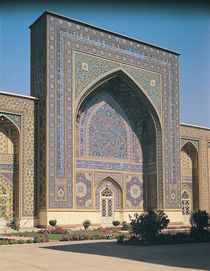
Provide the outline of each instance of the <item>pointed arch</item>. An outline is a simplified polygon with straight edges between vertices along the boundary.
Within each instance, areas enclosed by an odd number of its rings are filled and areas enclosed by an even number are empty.
[[[87,96],[104,83],[116,77],[122,78],[121,79],[125,82],[130,83],[137,91],[141,96],[143,102],[146,103],[152,115],[156,115],[158,119],[160,126],[162,125],[161,118],[160,114],[155,107],[151,99],[145,90],[143,86],[138,83],[123,67],[118,67],[114,69],[105,73],[94,80],[87,86],[84,89],[78,97],[77,100],[75,108],[75,116],[79,115],[78,114],[79,109],[82,103],[86,98]]]
[[[101,93],[106,92],[110,94],[120,105],[127,116],[128,122],[132,124],[132,130],[137,137],[138,144],[133,144],[133,147],[139,145],[136,153],[141,153],[139,157],[135,156],[135,163],[139,163],[141,161],[142,165],[140,170],[143,174],[143,178],[145,183],[149,180],[147,188],[147,191],[151,191],[156,201],[155,206],[158,208],[163,208],[163,178],[162,155],[163,150],[162,147],[162,137],[161,120],[160,115],[148,96],[128,73],[120,67],[111,71],[96,79],[92,84],[85,88],[81,95],[78,98],[74,113],[74,121],[76,125],[75,133],[76,151],[76,157],[79,157],[80,150],[80,132],[81,120],[93,100],[97,99],[97,94],[100,98]],[[136,108],[134,113],[131,112],[131,107]],[[88,133],[83,131],[82,136],[88,135]],[[83,155],[82,159],[86,158],[90,159],[90,157]],[[144,198],[148,197],[150,193],[145,194]],[[118,113],[122,115],[120,111]],[[90,163],[87,162],[91,167]]]
[[[123,180],[121,180],[121,184],[115,177],[116,176],[112,176],[112,172],[111,174],[110,172],[105,174],[100,178],[99,178],[95,184],[95,189],[106,179],[110,180],[112,182],[121,189],[122,192],[123,190]]]
[[[194,143],[189,140],[190,141],[185,142],[181,148],[181,153],[184,152],[187,154],[192,161],[193,165],[198,168],[198,150],[196,146],[195,145]],[[192,156],[193,155],[195,156]]]
[[[96,209],[99,209],[100,207],[100,194],[103,189],[107,186],[108,187],[114,192],[115,208],[116,209],[121,209],[123,205],[123,194],[121,185],[111,177],[105,177],[99,182],[97,184],[94,191],[96,201],[95,204]]]
[[[197,151],[198,152],[199,151],[197,146],[190,140],[188,140],[182,144],[181,146],[181,150],[186,146],[184,145],[191,144]]]
[[[114,185],[119,188],[122,193],[123,190],[122,185],[116,180],[112,177],[111,178],[110,174],[107,174],[107,176],[104,176],[100,179],[102,180],[99,180],[95,186],[95,189],[105,181],[103,180],[107,180],[110,181]]]
[[[19,215],[19,185],[20,173],[19,169],[20,141],[20,129],[16,123],[10,118],[5,114],[0,113],[0,125],[1,131],[7,140],[4,143],[4,150],[1,150],[0,156],[1,170],[0,175],[1,179],[4,183],[8,180],[8,184],[10,188],[9,205],[9,217],[12,217],[14,215],[18,217]]]

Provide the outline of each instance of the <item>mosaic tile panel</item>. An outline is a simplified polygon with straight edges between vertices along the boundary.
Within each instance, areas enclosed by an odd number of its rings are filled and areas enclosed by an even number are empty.
[[[127,135],[126,126],[123,119],[120,116],[112,107],[107,104],[103,104],[95,113],[90,122],[89,127],[89,156],[101,157],[118,158],[118,159],[123,158],[127,158]]]
[[[138,162],[140,158],[135,157],[137,156],[141,157],[141,148],[137,138],[135,134],[130,127],[129,122],[124,112],[116,101],[105,91],[101,92],[88,102],[86,106],[83,110],[84,112],[78,114],[82,114],[79,121],[78,125],[78,138],[77,142],[78,146],[78,152],[77,157],[93,157],[98,159],[125,160],[130,160]],[[93,152],[93,139],[97,145],[97,150],[102,149],[106,147],[109,153],[102,151],[97,153]],[[93,120],[97,118],[99,120],[95,122],[96,126],[97,127],[93,128]],[[106,115],[103,116],[104,112],[103,108],[105,108]],[[100,112],[101,116],[97,116]],[[94,132],[98,130],[98,133]],[[136,154],[138,149],[138,155]],[[112,122],[114,125],[113,127]],[[102,128],[101,130],[100,125]]]
[[[76,162],[76,168],[96,169],[105,170],[122,171],[133,172],[142,173],[143,171],[143,165],[139,164],[135,164],[121,163],[113,162],[97,161],[85,160],[81,160],[77,159]],[[148,166],[144,166],[144,171],[145,173],[154,172],[156,171],[156,165],[146,165]]]
[[[126,176],[126,208],[132,209],[130,208],[143,208],[143,180],[142,176],[137,176],[130,175]]]
[[[79,208],[92,208],[92,185],[91,174],[86,172],[77,172],[76,175],[76,187],[75,191],[76,197],[76,207]]]

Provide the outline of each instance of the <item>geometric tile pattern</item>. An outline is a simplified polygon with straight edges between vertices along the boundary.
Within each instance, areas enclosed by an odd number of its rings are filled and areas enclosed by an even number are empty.
[[[8,206],[8,210],[7,214],[10,218],[11,217],[13,216],[13,183],[12,183],[4,177],[5,176],[0,175],[0,190],[6,191],[7,199],[6,205]]]
[[[143,208],[143,180],[141,176],[133,176],[128,175],[127,177],[126,175],[126,207],[130,209],[131,208]]]
[[[45,21],[41,20],[31,29],[31,53],[33,65],[31,67],[31,95],[39,99],[35,108],[35,143],[37,147],[35,150],[35,154],[37,157],[37,164],[35,164],[35,171],[37,172],[38,194],[38,199],[37,200],[39,208],[47,208],[47,199],[46,192],[47,194],[46,183],[46,162],[47,164],[46,143],[47,139],[46,138],[46,112],[47,108],[46,85],[46,32]],[[48,128],[49,138],[51,144],[54,139],[55,135],[55,129],[54,125]],[[49,194],[56,198],[58,195],[55,185],[52,190],[50,188]],[[50,162],[54,164],[54,156],[49,155],[50,157]],[[54,178],[54,172],[51,172],[49,178]],[[50,60],[50,65],[52,65],[52,60]],[[50,104],[48,108],[52,108]],[[54,114],[51,111],[50,114]]]
[[[91,175],[90,173],[82,172],[77,172],[76,175],[76,193],[75,191],[76,197],[76,207],[79,208],[88,208],[88,209],[92,208],[92,188]]]
[[[110,105],[106,104],[102,104],[93,115],[89,125],[88,133],[89,141],[88,155],[96,157],[116,158],[121,159],[121,158],[125,159],[127,158],[128,148],[127,139],[128,137],[125,123],[118,113]]]
[[[0,127],[0,154],[4,154],[2,153],[7,154],[8,152],[8,130],[2,127]]]
[[[137,152],[140,157],[141,151],[139,141],[137,137],[131,128],[126,116],[124,112],[119,105],[108,93],[104,91],[89,101],[84,109],[79,122],[77,126],[78,128],[77,135],[78,139],[77,140],[78,148],[77,157],[91,157],[99,159],[124,160],[130,161],[134,161],[138,162],[136,155]],[[106,148],[105,151],[100,148]]]

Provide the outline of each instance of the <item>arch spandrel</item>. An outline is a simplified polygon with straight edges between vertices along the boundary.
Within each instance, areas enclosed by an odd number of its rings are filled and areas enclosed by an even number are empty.
[[[157,73],[142,69],[106,60],[101,58],[83,54],[78,52],[74,53],[75,65],[75,89],[74,93],[75,105],[75,110],[77,107],[79,102],[87,93],[96,88],[104,81],[108,79],[113,76],[118,75],[115,73],[120,72],[124,74],[134,82],[144,94],[153,106],[156,112],[159,117],[161,123],[161,102],[162,98],[161,87],[161,75]]]
[[[14,114],[2,113],[0,111],[0,118],[3,117],[12,123],[17,129],[20,134],[21,131],[21,116],[15,115]]]
[[[194,147],[198,153],[199,147],[199,141],[195,140],[186,139],[182,139],[181,142],[181,151],[188,143],[192,145],[192,147]]]
[[[123,189],[122,184],[117,180],[113,178],[111,173],[109,173],[105,175],[104,174],[103,178],[102,178],[99,180],[98,181],[95,185],[95,188],[97,191],[98,187],[101,187],[101,185],[104,186],[106,186],[106,182],[104,181],[109,181],[107,182],[111,183],[118,188],[121,193],[122,193]],[[104,177],[105,176],[107,177]]]

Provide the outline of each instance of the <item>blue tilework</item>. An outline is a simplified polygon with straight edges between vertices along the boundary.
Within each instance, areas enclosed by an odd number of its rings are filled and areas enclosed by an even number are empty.
[[[122,61],[127,62],[129,66],[134,64],[139,66],[162,74],[162,86],[163,130],[164,144],[163,148],[164,154],[164,165],[162,165],[162,139],[161,128],[157,128],[158,160],[158,179],[159,207],[163,209],[163,183],[162,168],[165,167],[165,208],[179,208],[180,204],[180,169],[179,116],[179,91],[178,68],[178,56],[157,48],[153,48],[137,42],[131,41],[122,37],[118,37],[112,34],[105,33],[90,27],[80,25],[74,22],[70,22],[67,20],[59,19],[54,16],[49,16],[50,26],[49,39],[50,57],[56,54],[61,56],[57,62],[57,68],[53,66],[52,61],[49,66],[49,80],[54,81],[57,74],[53,71],[54,67],[58,72],[58,77],[60,72],[64,73],[64,69],[66,74],[65,78],[61,77],[62,83],[58,86],[61,92],[64,91],[64,84],[65,82],[67,92],[65,108],[65,115],[59,115],[67,121],[69,127],[66,133],[69,136],[65,151],[70,155],[65,162],[67,186],[69,191],[68,203],[62,207],[68,207],[72,206],[70,202],[72,198],[72,162],[72,124],[71,122],[72,118],[71,111],[72,99],[72,76],[71,72],[73,67],[71,53],[73,48],[89,53],[111,58],[114,61]],[[176,194],[176,199],[171,201],[170,193],[171,189],[168,189],[177,183]],[[64,47],[59,50],[58,42],[59,44],[58,36],[63,43]],[[49,148],[55,156],[55,151],[51,144]],[[61,135],[61,141],[66,138],[64,131]],[[54,122],[54,115],[50,119],[50,124]],[[55,99],[51,96],[52,108]],[[54,170],[54,166],[50,166],[50,172]],[[64,66],[60,65],[61,59],[64,63]],[[55,38],[55,32],[60,34]],[[54,203],[50,207],[57,207]],[[63,157],[65,159],[64,153],[60,153]],[[53,80],[50,75],[55,75]],[[52,188],[54,180],[51,180]],[[54,89],[52,89],[52,96],[54,93]],[[52,196],[50,202],[54,201]],[[58,48],[56,52],[54,48]]]

